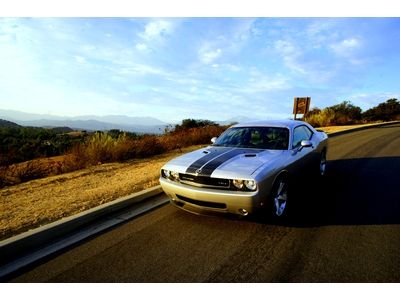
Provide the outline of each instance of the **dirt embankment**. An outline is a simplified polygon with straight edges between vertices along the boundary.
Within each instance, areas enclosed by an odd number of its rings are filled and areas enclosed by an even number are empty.
[[[109,163],[69,173],[31,181],[6,188],[0,189],[0,240],[77,213],[135,192],[154,186],[158,184],[159,173],[161,166],[171,159],[182,154],[203,147],[201,146],[193,146],[180,150],[176,150],[169,153],[145,159],[137,159],[123,163]]]

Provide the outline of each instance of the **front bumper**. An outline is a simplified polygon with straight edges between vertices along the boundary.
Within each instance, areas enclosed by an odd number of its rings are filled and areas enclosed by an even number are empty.
[[[225,190],[197,187],[176,182],[161,177],[160,180],[161,187],[171,200],[171,203],[185,210],[196,213],[216,212],[237,214],[244,215],[247,213],[252,213],[259,208],[263,207],[265,199],[260,194],[259,190],[253,192],[249,192]]]

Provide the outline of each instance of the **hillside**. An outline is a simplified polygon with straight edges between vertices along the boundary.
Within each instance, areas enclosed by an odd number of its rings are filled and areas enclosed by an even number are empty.
[[[5,128],[17,128],[22,127],[16,123],[9,121],[1,119],[0,120],[0,127]]]
[[[167,123],[152,117],[132,117],[121,115],[114,115],[98,116],[92,115],[73,117],[28,113],[11,110],[4,110],[0,109],[0,118],[10,120],[24,126],[45,127],[49,128],[54,127],[68,127],[77,130],[100,131],[105,131],[113,129],[117,129],[125,131],[140,133],[160,134],[163,133]]]

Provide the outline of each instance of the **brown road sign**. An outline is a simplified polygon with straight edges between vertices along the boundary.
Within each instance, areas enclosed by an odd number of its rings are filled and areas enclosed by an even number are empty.
[[[310,103],[311,101],[311,97],[295,97],[294,100],[293,114],[295,115],[300,114],[306,114],[309,110]]]

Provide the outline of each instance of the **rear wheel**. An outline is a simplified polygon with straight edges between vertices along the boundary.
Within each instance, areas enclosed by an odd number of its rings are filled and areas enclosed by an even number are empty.
[[[319,166],[319,174],[320,176],[324,176],[326,173],[326,167],[327,163],[326,156],[326,151],[323,151],[321,154]]]

